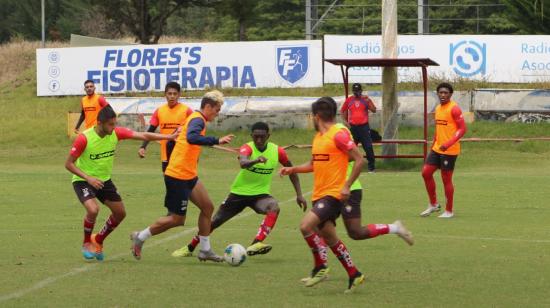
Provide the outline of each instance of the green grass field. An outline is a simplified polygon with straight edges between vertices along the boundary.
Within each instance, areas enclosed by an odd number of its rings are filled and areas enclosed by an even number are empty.
[[[241,267],[233,268],[225,264],[201,263],[195,258],[174,259],[169,253],[188,241],[196,231],[197,208],[191,207],[186,226],[169,231],[145,243],[142,261],[135,261],[130,253],[128,236],[131,231],[143,228],[165,213],[162,201],[164,192],[157,147],[151,145],[148,159],[140,160],[136,155],[139,142],[125,141],[119,146],[113,178],[125,202],[128,214],[126,219],[105,242],[105,262],[85,262],[80,253],[83,210],[72,190],[69,173],[62,168],[71,142],[57,136],[47,141],[30,135],[30,141],[3,145],[0,151],[0,210],[0,241],[2,249],[0,264],[0,306],[11,306],[188,307],[280,307],[436,306],[487,307],[550,306],[550,300],[546,295],[550,274],[549,201],[550,163],[550,145],[541,142],[515,143],[464,144],[463,155],[458,159],[455,176],[455,218],[451,220],[418,217],[428,203],[419,171],[421,166],[418,160],[395,164],[381,164],[377,174],[362,174],[361,180],[366,187],[362,208],[364,223],[389,223],[400,217],[413,232],[417,242],[412,248],[393,235],[362,241],[351,241],[346,235],[342,225],[338,226],[339,234],[348,246],[357,265],[367,276],[367,281],[354,294],[344,295],[348,278],[337,260],[330,254],[332,272],[329,280],[312,288],[306,288],[298,281],[311,271],[312,257],[298,230],[301,213],[295,204],[292,187],[288,179],[274,178],[273,195],[281,201],[281,216],[268,241],[275,247],[268,255],[250,257]],[[239,167],[233,155],[206,148],[200,162],[201,176],[216,204],[223,200]],[[247,210],[223,226],[212,235],[213,248],[220,253],[227,244],[237,242],[247,246],[255,234],[262,217]],[[500,124],[477,123],[471,126],[469,137],[514,135],[535,136],[549,131],[550,125],[517,125],[504,127]],[[271,140],[282,145],[293,143],[309,143],[312,131],[275,131]],[[289,154],[294,163],[308,160],[308,149],[290,149]],[[304,193],[311,190],[311,175],[301,176]],[[103,207],[95,230],[101,227],[109,211]],[[235,146],[246,141],[246,134],[239,131]],[[414,129],[403,129],[401,135],[405,137],[419,133]],[[440,200],[444,200],[440,179],[436,173]]]

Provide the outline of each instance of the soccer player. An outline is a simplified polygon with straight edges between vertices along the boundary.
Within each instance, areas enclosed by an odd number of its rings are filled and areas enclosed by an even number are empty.
[[[438,216],[440,218],[451,218],[454,216],[453,207],[453,202],[454,188],[452,178],[455,163],[461,149],[459,139],[463,137],[467,130],[463,115],[461,110],[457,103],[451,100],[453,89],[449,83],[442,83],[437,86],[437,93],[440,103],[436,108],[435,113],[435,128],[434,141],[430,152],[423,166],[422,175],[428,195],[430,203],[426,210],[419,215],[425,217],[429,216],[432,212],[440,211],[441,208],[437,200],[436,191],[436,187],[433,175],[438,168],[441,169],[441,173],[446,199],[446,208],[444,213]]]
[[[272,179],[275,169],[279,163],[288,167],[292,166],[284,149],[269,141],[269,126],[263,122],[257,122],[251,126],[252,141],[241,146],[239,153],[239,162],[241,170],[233,182],[229,195],[218,209],[212,221],[211,232],[248,207],[252,209],[257,213],[265,216],[252,243],[247,249],[248,256],[267,253],[272,249],[271,245],[264,243],[265,239],[274,227],[280,211],[277,200],[270,195]],[[305,212],[307,203],[302,194],[299,179],[296,174],[291,174],[290,179],[296,193],[296,202]],[[176,257],[191,256],[200,239],[196,235],[189,244],[173,252],[172,256]]]
[[[79,134],[75,140],[65,164],[66,169],[73,173],[72,183],[76,194],[86,211],[84,219],[84,238],[82,252],[85,259],[92,259],[103,260],[103,241],[120,223],[126,216],[124,205],[115,185],[110,178],[113,165],[116,147],[119,141],[126,139],[149,140],[173,140],[177,137],[177,133],[166,135],[135,132],[126,128],[116,127],[116,114],[110,106],[106,106],[99,112],[96,125]],[[98,234],[92,234],[95,223],[100,207],[96,199],[103,203],[111,210],[111,214],[107,220],[105,225]]]
[[[212,251],[209,238],[213,204],[204,185],[198,178],[198,162],[201,151],[201,146],[205,145],[228,144],[234,136],[230,134],[220,138],[206,136],[206,122],[213,121],[219,114],[223,101],[223,94],[217,90],[206,93],[202,99],[200,110],[193,113],[188,117],[177,140],[164,175],[166,189],[165,206],[168,210],[169,214],[158,219],[151,225],[139,232],[132,232],[131,237],[132,243],[131,250],[136,259],[141,259],[142,246],[147,239],[175,227],[184,225],[189,199],[200,209],[198,225],[201,249],[198,255],[199,260],[204,261],[208,260],[218,262],[222,262],[223,258],[217,255]]]
[[[176,82],[168,82],[165,87],[165,97],[167,102],[155,110],[150,120],[150,125],[147,131],[150,132],[154,132],[160,126],[160,134],[171,134],[178,128],[185,123],[187,117],[192,114],[193,110],[184,104],[179,102],[178,102],[181,92],[181,86]],[[174,142],[164,141],[160,141],[160,155],[162,167],[162,171],[164,172],[168,164],[169,158],[174,146]],[[146,154],[146,148],[149,142],[148,141],[144,141],[138,151],[139,157],[144,158]]]
[[[323,250],[322,239],[326,242],[348,273],[349,283],[346,292],[350,292],[364,281],[365,277],[355,266],[347,249],[343,242],[338,238],[335,227],[335,221],[341,213],[344,201],[350,197],[350,187],[360,174],[364,161],[356,145],[351,138],[349,131],[335,125],[335,119],[337,107],[335,101],[329,97],[322,97],[312,104],[312,110],[314,125],[317,132],[313,140],[312,157],[310,161],[298,166],[280,168],[279,175],[314,172],[314,183],[312,200],[313,204],[312,208],[303,218],[300,225],[301,232],[312,251],[315,263],[310,279],[306,282],[306,286],[312,286],[326,279],[328,272],[326,250]],[[348,158],[356,162],[355,163],[350,174],[346,181],[346,171],[348,164]]]
[[[353,139],[356,143],[361,143],[367,157],[368,165],[368,169],[370,173],[375,173],[375,157],[373,149],[372,140],[370,135],[369,116],[369,111],[375,113],[377,108],[368,96],[362,94],[362,88],[360,83],[354,83],[352,87],[352,91],[354,95],[348,97],[345,101],[340,110],[343,121],[350,128]]]
[[[77,134],[79,133],[79,129],[82,123],[85,122],[85,128],[88,129],[94,126],[97,122],[97,118],[99,111],[103,108],[108,105],[108,104],[104,97],[95,93],[95,83],[91,80],[86,80],[84,83],[84,87],[86,95],[81,98],[81,114],[79,119],[74,129],[74,133]]]

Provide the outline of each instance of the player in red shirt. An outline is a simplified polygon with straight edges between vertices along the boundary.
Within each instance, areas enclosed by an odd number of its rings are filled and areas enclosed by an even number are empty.
[[[375,113],[377,108],[368,96],[362,94],[362,86],[358,83],[353,83],[352,90],[354,95],[347,98],[346,99],[340,110],[343,121],[350,129],[353,139],[357,143],[361,143],[367,157],[368,164],[367,166],[370,173],[375,172],[375,159],[370,132],[369,119],[368,115],[369,111]]]

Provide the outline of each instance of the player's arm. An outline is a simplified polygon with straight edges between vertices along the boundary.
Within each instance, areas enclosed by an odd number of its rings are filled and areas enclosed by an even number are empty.
[[[138,132],[132,131],[132,135],[129,139],[140,140],[148,141],[169,140],[176,140],[179,135],[180,130],[179,129],[174,132],[175,133],[169,134],[163,134],[148,132]]]
[[[81,134],[75,140],[72,147],[68,157],[67,158],[65,164],[65,168],[72,173],[86,180],[90,185],[96,189],[100,189],[103,188],[104,182],[94,177],[89,176],[76,166],[75,162],[80,156],[86,147],[87,143],[87,140],[85,136]]]
[[[106,100],[104,96],[100,96],[98,100],[99,105],[103,108],[104,107],[108,105],[109,105],[109,104]]]
[[[340,112],[341,114],[341,118],[345,126],[349,128],[350,126],[350,124],[348,122],[348,111],[349,101],[347,98],[341,108]]]
[[[349,159],[355,161],[355,163],[350,174],[347,179],[341,191],[341,194],[344,200],[348,200],[350,193],[350,188],[352,184],[356,181],[360,174],[362,168],[365,162],[363,157],[358,149],[356,144],[354,143],[348,130],[341,129],[334,137],[334,141],[337,148],[348,155]]]
[[[313,172],[313,164],[312,160],[309,161],[303,164],[297,166],[285,167],[281,168],[278,173],[281,176],[289,175],[297,173],[309,173]]]
[[[250,159],[252,152],[252,150],[248,144],[244,144],[239,150],[239,160],[240,168],[242,169],[246,169],[258,163],[264,163],[268,160],[265,157],[261,156],[254,160]]]
[[[297,174],[294,173],[289,175],[290,180],[296,193],[296,201],[299,207],[305,212],[307,208],[307,202],[304,197],[303,197],[299,178]],[[288,158],[286,151],[282,147],[278,147],[278,151],[279,163],[286,167],[292,167],[292,163]]]
[[[457,129],[455,133],[451,139],[450,139],[442,145],[440,146],[440,150],[445,151],[463,137],[467,130],[467,129],[461,109],[457,106],[456,106],[451,110],[451,114],[453,118],[457,125]]]
[[[83,109],[82,108],[81,113],[79,119],[77,122],[76,127],[75,125],[74,131],[77,135],[78,134],[79,129],[85,118],[85,114]]]
[[[146,153],[146,149],[149,142],[148,140],[144,140],[138,151],[138,154],[140,158],[144,158]],[[152,133],[154,133],[156,130],[158,126],[150,125],[148,129],[147,128],[147,132]]]
[[[372,112],[372,113],[376,113],[377,109],[373,101],[368,97],[365,98],[368,106],[368,110]]]
[[[210,146],[218,144],[225,144],[230,143],[234,136],[232,134],[224,136],[220,138],[215,137],[211,136],[203,136],[199,133],[205,128],[205,123],[203,119],[199,118],[195,118],[189,122],[186,134],[188,143],[196,145],[205,145]]]

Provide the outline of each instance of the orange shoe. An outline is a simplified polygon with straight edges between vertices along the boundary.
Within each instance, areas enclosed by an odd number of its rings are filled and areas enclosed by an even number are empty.
[[[98,243],[97,244],[96,238],[97,234],[92,234],[91,238],[91,242],[95,249],[95,258],[99,261],[103,261],[104,257],[103,252],[103,245]]]

